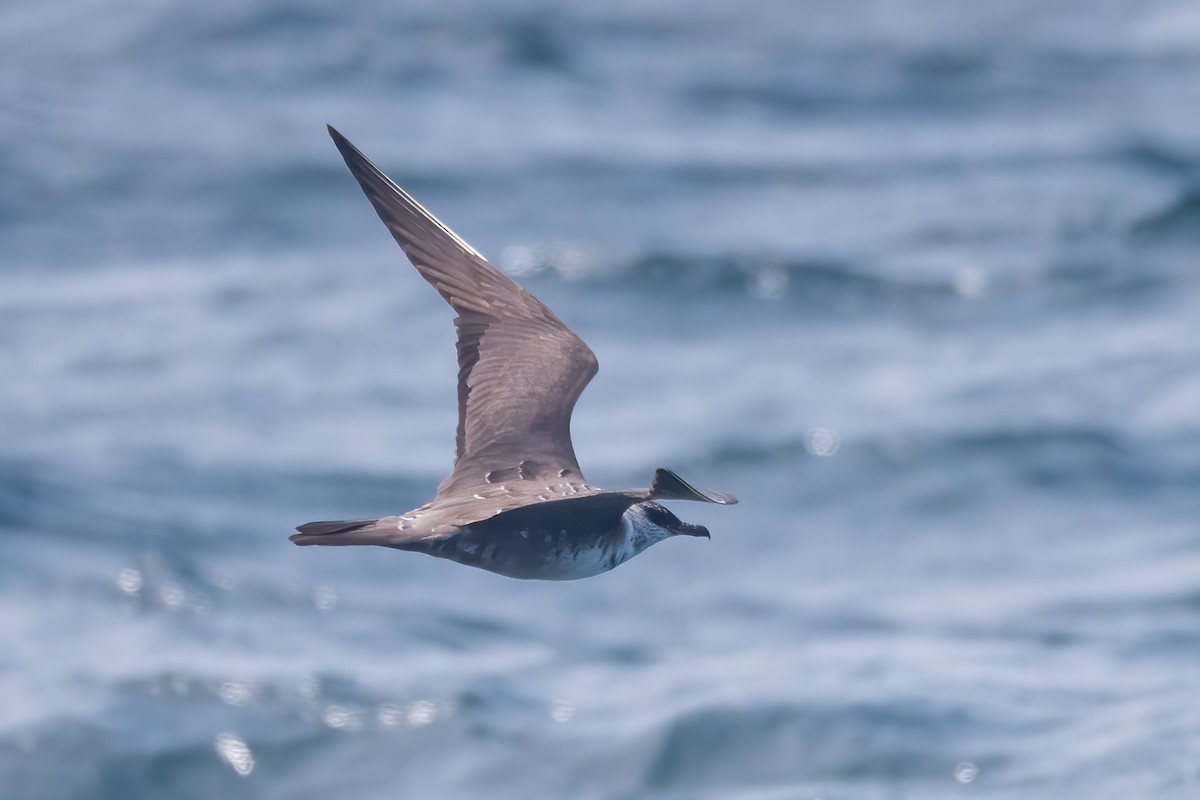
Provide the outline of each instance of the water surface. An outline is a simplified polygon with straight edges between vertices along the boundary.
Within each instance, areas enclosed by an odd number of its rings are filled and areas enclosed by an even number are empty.
[[[7,8],[0,19],[0,364],[0,782],[12,798],[881,798],[1195,798],[1200,780],[1200,118],[1200,16],[1188,2],[946,2],[558,3],[133,2],[118,8],[76,1]],[[602,369],[576,409],[575,445],[590,480],[606,487],[643,485],[658,465],[742,497],[735,509],[678,504],[677,513],[713,529],[713,541],[668,541],[608,575],[573,584],[522,583],[420,556],[375,549],[299,550],[285,540],[298,522],[399,513],[426,501],[451,463],[454,419],[452,317],[389,241],[323,131],[331,121],[458,232],[527,285],[592,345]]]

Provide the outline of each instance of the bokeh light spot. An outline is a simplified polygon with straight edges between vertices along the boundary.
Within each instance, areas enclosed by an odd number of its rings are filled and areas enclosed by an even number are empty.
[[[550,713],[551,719],[558,723],[564,723],[568,722],[574,717],[576,710],[574,705],[564,700],[556,700],[553,704]]]
[[[818,427],[808,431],[804,439],[804,447],[810,454],[820,457],[830,457],[837,453],[841,445],[840,437],[834,429],[826,427]]]
[[[120,570],[117,577],[117,585],[120,590],[128,595],[135,596],[139,594],[144,584],[144,579],[142,573],[135,568],[128,567]]]
[[[436,704],[431,701],[425,700],[420,700],[412,703],[408,706],[405,712],[405,721],[408,726],[413,728],[422,727],[430,724],[436,719],[438,712]]]
[[[246,743],[234,734],[226,732],[218,734],[215,740],[214,746],[220,757],[239,775],[244,777],[251,774],[255,766],[255,762],[252,752]]]

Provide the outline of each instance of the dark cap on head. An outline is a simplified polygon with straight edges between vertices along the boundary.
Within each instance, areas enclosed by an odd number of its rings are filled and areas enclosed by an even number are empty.
[[[708,530],[703,526],[684,522],[662,505],[653,502],[644,504],[646,516],[651,522],[669,531],[674,535],[687,535],[710,538]]]

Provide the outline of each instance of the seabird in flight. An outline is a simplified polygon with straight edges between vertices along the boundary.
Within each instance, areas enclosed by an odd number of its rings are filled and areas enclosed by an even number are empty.
[[[557,580],[584,578],[608,571],[658,542],[675,535],[710,536],[705,527],[681,521],[657,500],[691,500],[727,504],[738,502],[731,494],[694,488],[668,469],[656,469],[650,488],[607,492],[587,483],[576,460],[569,429],[573,406],[599,366],[590,348],[554,314],[416,202],[331,126],[328,131],[376,212],[415,267],[456,312],[458,371],[458,419],[455,464],[430,503],[401,515],[368,520],[311,522],[300,526],[290,540],[299,545],[375,545],[429,554],[515,578]]]

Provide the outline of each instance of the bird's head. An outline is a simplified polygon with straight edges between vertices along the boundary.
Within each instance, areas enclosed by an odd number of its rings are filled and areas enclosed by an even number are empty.
[[[654,502],[644,502],[633,505],[625,512],[624,520],[633,540],[644,547],[671,536],[685,535],[710,538],[709,531],[703,526],[684,522],[662,505]]]

